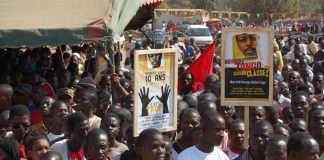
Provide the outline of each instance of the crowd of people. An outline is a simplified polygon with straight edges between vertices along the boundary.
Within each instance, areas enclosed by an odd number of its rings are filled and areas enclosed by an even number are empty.
[[[220,99],[221,56],[214,54],[213,72],[206,77],[203,90],[198,90],[193,86],[194,74],[185,70],[191,65],[200,51],[188,38],[183,46],[175,36],[171,41],[170,46],[179,50],[183,56],[178,62],[182,88],[178,91],[177,110],[177,130],[163,133],[155,129],[147,129],[141,132],[138,137],[133,137],[134,87],[134,51],[138,49],[151,49],[150,43],[146,40],[142,43],[135,43],[130,35],[124,47],[126,58],[125,64],[121,64],[123,58],[121,53],[117,52],[114,56],[114,68],[110,60],[102,53],[102,48],[93,43],[72,46],[62,45],[55,48],[44,46],[38,48],[0,49],[0,160],[80,160],[84,159],[99,160],[205,160],[209,159],[222,160],[295,160],[324,159],[324,74],[324,38],[315,39],[310,33],[306,42],[303,38],[292,36],[277,36],[274,42],[274,71],[273,106],[253,106],[249,107],[250,128],[245,128],[244,121],[243,106],[221,106]],[[244,134],[249,131],[249,147],[244,146]],[[100,72],[101,61],[107,62],[108,66]]]

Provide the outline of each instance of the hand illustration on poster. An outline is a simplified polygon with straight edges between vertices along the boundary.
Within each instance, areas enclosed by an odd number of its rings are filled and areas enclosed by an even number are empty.
[[[148,107],[151,101],[153,100],[154,96],[153,96],[149,98],[149,88],[147,88],[147,92],[144,86],[143,87],[143,88],[141,88],[139,93],[138,94],[140,98],[142,105],[142,116],[148,116]],[[169,113],[168,104],[168,100],[171,90],[170,88],[166,83],[165,87],[161,86],[161,94],[160,98],[157,94],[155,97],[163,104],[163,114],[165,113]]]
[[[148,115],[148,111],[147,108],[150,102],[153,100],[154,96],[153,95],[150,99],[148,96],[149,96],[149,88],[147,88],[147,93],[145,88],[144,86],[142,91],[142,89],[140,89],[140,93],[138,93],[142,104],[142,116],[146,116]]]
[[[159,101],[163,104],[163,113],[169,113],[168,106],[168,102],[167,104],[169,96],[171,91],[170,87],[166,84],[164,88],[163,87],[162,85],[161,88],[161,95],[160,97],[156,96]]]

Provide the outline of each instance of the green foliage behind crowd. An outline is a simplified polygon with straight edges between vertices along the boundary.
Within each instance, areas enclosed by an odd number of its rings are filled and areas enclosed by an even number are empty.
[[[217,10],[220,11],[241,11],[253,13],[260,13],[269,12],[278,13],[282,12],[288,14],[293,12],[299,14],[307,13],[308,14],[320,13],[324,14],[324,0],[164,0],[160,7],[163,8],[176,8],[183,9],[187,8],[202,9],[206,9],[209,11],[213,11]]]

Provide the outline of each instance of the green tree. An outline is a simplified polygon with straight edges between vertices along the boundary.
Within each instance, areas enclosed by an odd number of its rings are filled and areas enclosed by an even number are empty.
[[[214,11],[216,10],[221,11],[225,11],[229,10],[234,11],[242,11],[252,13],[264,13],[271,12],[277,14],[281,12],[288,13],[286,14],[293,13],[297,13],[300,15],[303,13],[311,13],[324,12],[324,0],[165,0],[162,5],[162,6],[170,8],[185,8],[202,9],[206,9],[209,11]]]

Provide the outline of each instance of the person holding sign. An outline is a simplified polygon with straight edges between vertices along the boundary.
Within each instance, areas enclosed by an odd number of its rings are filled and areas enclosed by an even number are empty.
[[[243,34],[240,34],[233,36],[233,58],[236,59],[256,59],[258,58],[257,53],[258,36],[255,34],[241,33]]]

